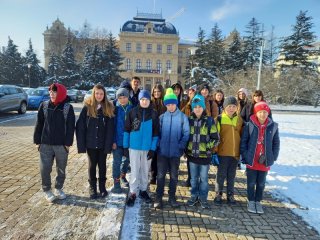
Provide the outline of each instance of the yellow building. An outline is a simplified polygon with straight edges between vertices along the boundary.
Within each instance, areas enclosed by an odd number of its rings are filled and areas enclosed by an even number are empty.
[[[121,54],[124,58],[121,75],[124,78],[130,79],[134,76],[140,77],[143,87],[150,90],[155,83],[160,83],[164,86],[169,86],[179,81],[184,87],[184,80],[182,76],[186,69],[188,56],[190,52],[189,48],[194,44],[180,41],[179,35],[175,27],[170,23],[165,21],[160,14],[155,14],[137,13],[137,16],[125,23],[122,27],[119,34],[119,46]]]
[[[190,47],[194,46],[194,42],[180,40],[178,32],[173,24],[165,21],[160,14],[137,13],[136,17],[124,23],[119,33],[118,44],[121,55],[124,58],[123,63],[120,67],[122,71],[120,74],[124,79],[130,79],[134,76],[140,77],[142,83],[142,87],[150,90],[154,84],[159,83],[166,87],[178,82],[185,86],[185,81],[182,76],[186,69],[188,57],[190,54]],[[61,55],[63,49],[69,37],[74,50],[76,62],[82,62],[86,43],[92,45],[97,44],[101,46],[105,45],[105,39],[81,38],[65,28],[63,23],[58,19],[53,22],[51,27],[46,29],[44,33],[44,44],[45,68],[47,69],[51,53]]]

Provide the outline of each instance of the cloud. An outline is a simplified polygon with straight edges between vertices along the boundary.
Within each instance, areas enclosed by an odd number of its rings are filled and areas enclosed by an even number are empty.
[[[211,19],[215,21],[218,21],[223,19],[226,18],[226,17],[238,12],[241,10],[241,6],[238,3],[230,1],[225,1],[224,5],[216,9],[212,12]]]

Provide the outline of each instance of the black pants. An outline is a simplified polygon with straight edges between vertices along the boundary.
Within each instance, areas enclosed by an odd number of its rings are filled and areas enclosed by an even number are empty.
[[[156,190],[157,194],[157,198],[161,199],[163,197],[165,184],[165,178],[168,171],[168,169],[170,174],[169,193],[169,197],[175,197],[178,180],[178,173],[180,162],[180,158],[178,157],[174,157],[170,158],[162,156],[158,156],[158,167],[157,184],[157,188]]]
[[[94,185],[97,183],[96,172],[96,168],[98,164],[99,172],[99,183],[105,183],[106,181],[106,160],[107,154],[105,154],[103,149],[87,149],[88,159],[88,168],[89,182],[92,186],[93,183]]]
[[[154,156],[151,161],[151,177],[152,179],[156,179],[157,177],[157,173],[158,171],[157,172],[158,167],[157,169],[157,164],[158,154],[156,153],[155,152]]]

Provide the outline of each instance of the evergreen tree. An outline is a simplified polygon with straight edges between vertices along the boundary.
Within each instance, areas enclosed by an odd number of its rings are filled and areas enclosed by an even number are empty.
[[[218,72],[222,72],[223,70],[225,52],[224,47],[223,39],[221,31],[218,26],[218,24],[215,24],[212,30],[210,40],[209,38],[207,50],[208,48],[208,57],[206,60],[206,67],[209,71],[215,75],[217,75]]]
[[[244,32],[247,34],[244,38],[244,50],[245,66],[251,69],[258,66],[259,65],[260,51],[263,38],[262,39],[263,31],[260,30],[260,23],[254,18],[252,18],[246,27],[247,30]]]
[[[59,77],[61,74],[61,61],[59,57],[53,53],[50,56],[50,57],[48,65],[48,77],[46,80],[45,84],[48,85],[49,85],[53,83],[58,82]]]
[[[270,35],[266,41],[266,64],[272,67],[273,68],[278,56],[278,52],[279,48],[278,47],[278,43],[275,36],[274,35],[274,26],[272,26],[272,29]]]
[[[281,45],[280,56],[283,56],[279,60],[281,69],[288,68],[294,68],[298,66],[304,69],[315,69],[315,66],[313,62],[309,60],[310,56],[316,53],[312,44],[316,38],[315,34],[311,30],[314,24],[311,22],[312,18],[311,16],[307,16],[307,11],[300,11],[299,15],[296,18],[296,24],[292,27],[293,34],[285,38],[281,41]]]
[[[231,41],[229,45],[227,46],[227,50],[225,62],[225,67],[227,71],[236,71],[240,70],[244,68],[244,61],[245,61],[243,53],[242,48],[240,33],[235,29],[230,34]]]
[[[24,81],[25,77],[24,74],[24,69],[25,65],[24,60],[21,56],[22,55],[18,52],[17,45],[14,44],[12,38],[11,40],[9,36],[8,43],[8,44],[4,51],[1,55],[0,78],[1,83],[4,84],[27,85],[28,84]]]
[[[69,34],[65,49],[63,51],[61,58],[61,72],[60,81],[68,87],[74,86],[77,83],[79,83],[80,75],[78,66],[75,60],[73,47],[72,46],[70,36],[70,32]]]
[[[29,48],[26,53],[26,58],[25,58],[27,65],[25,69],[27,71],[27,75],[28,77],[27,81],[30,81],[29,84],[32,87],[36,87],[41,86],[45,78],[46,74],[45,70],[39,64],[40,62],[37,57],[36,52],[35,54],[33,48],[32,43],[30,38],[29,43]]]
[[[121,56],[116,44],[116,40],[113,36],[112,33],[109,33],[105,50],[102,52],[101,57],[102,68],[100,73],[102,76],[103,81],[101,82],[106,86],[118,86],[122,80],[121,76],[119,74],[120,70],[119,68],[122,63],[123,58]]]

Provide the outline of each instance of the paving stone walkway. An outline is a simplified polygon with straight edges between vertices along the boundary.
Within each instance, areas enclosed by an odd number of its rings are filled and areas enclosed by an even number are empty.
[[[58,200],[53,205],[46,202],[40,189],[40,181],[38,161],[39,155],[36,148],[32,143],[33,127],[35,123],[35,114],[0,124],[0,239],[118,239],[122,228],[121,239],[129,239],[122,223],[125,207],[125,193],[117,196],[111,195],[106,201],[102,200],[95,201],[88,199],[87,166],[87,160],[85,155],[77,154],[75,146],[71,147],[67,171],[67,177],[65,185],[65,191],[69,197],[65,200]],[[186,202],[190,195],[189,189],[183,185],[186,179],[186,164],[182,159],[177,194],[177,198],[181,205],[178,209],[173,209],[165,203],[164,210],[154,210],[151,205],[147,205],[138,201],[140,208],[138,209],[139,219],[138,239],[307,239],[320,239],[320,235],[281,203],[266,194],[264,202],[265,215],[249,214],[246,209],[246,193],[245,176],[241,171],[237,171],[236,188],[236,196],[237,204],[231,206],[225,203],[220,207],[213,205],[215,168],[211,166],[209,201],[212,209],[204,210],[199,207],[187,207]],[[108,188],[112,185],[110,167],[112,156],[108,161]],[[154,197],[155,186],[151,184],[150,191]]]

